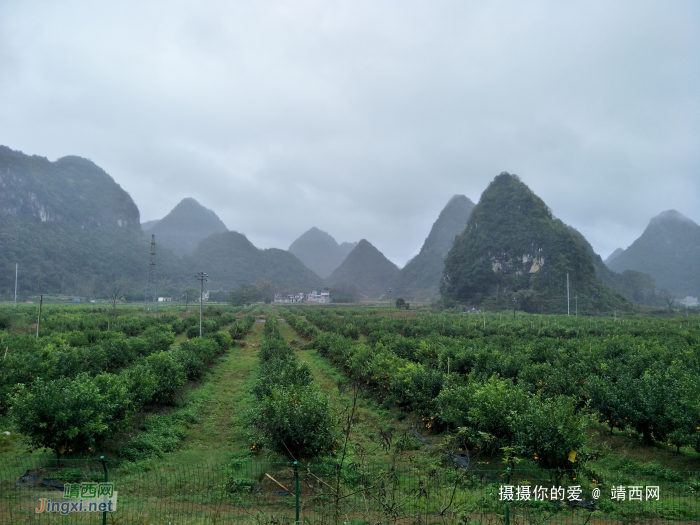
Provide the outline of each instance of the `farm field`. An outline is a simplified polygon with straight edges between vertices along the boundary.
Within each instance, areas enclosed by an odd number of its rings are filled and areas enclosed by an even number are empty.
[[[281,307],[257,305],[251,308],[205,307],[204,338],[199,336],[199,316],[166,307],[158,316],[123,307],[117,311],[71,306],[45,306],[38,341],[33,307],[0,308],[2,347],[2,405],[0,448],[4,492],[30,465],[61,473],[73,461],[94,477],[97,457],[106,456],[117,478],[142,487],[148,477],[169,473],[162,490],[178,491],[196,471],[202,514],[253,519],[293,514],[293,504],[276,493],[295,492],[290,460],[299,460],[306,516],[319,522],[334,522],[352,502],[354,516],[393,515],[390,522],[406,523],[418,516],[430,523],[429,515],[458,524],[469,507],[484,522],[497,521],[504,510],[497,493],[510,466],[513,483],[582,484],[584,493],[598,487],[608,491],[615,481],[663,484],[674,497],[673,511],[658,506],[626,507],[611,503],[608,495],[591,509],[545,507],[548,522],[577,522],[587,509],[593,518],[615,520],[622,514],[683,521],[697,519],[700,460],[700,326],[696,317],[615,319],[489,314],[448,314],[380,308]],[[533,508],[513,503],[513,519],[536,520]],[[177,501],[192,523],[199,523],[192,501],[182,497]],[[166,511],[147,513],[143,504],[138,519],[165,520]],[[453,496],[448,505],[450,488],[461,493],[470,486],[478,498]],[[33,450],[30,464],[10,458],[28,457],[27,440]],[[419,494],[419,486],[430,487],[430,497]],[[246,512],[234,514],[222,501]],[[371,492],[382,485],[381,497]],[[403,473],[386,479],[386,472]]]

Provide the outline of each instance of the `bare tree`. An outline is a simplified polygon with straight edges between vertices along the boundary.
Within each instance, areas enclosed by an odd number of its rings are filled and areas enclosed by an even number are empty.
[[[667,290],[663,289],[660,292],[663,300],[669,310],[669,312],[673,312],[673,308],[675,304],[675,300],[670,294]]]
[[[109,301],[112,306],[112,313],[113,321],[117,318],[117,304],[123,300],[123,296],[126,285],[124,279],[115,279],[109,286],[107,292],[108,297]]]

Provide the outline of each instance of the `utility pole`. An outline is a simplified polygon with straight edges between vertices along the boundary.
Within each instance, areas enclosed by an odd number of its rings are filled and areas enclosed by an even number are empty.
[[[156,269],[156,248],[155,235],[152,233],[148,265],[148,270],[145,294],[144,297],[144,310],[147,310],[148,300],[151,282],[153,283],[153,294],[152,301],[156,302],[155,308],[157,313],[157,292]]]
[[[200,305],[200,321],[199,326],[200,324],[199,336],[202,337],[202,315],[203,293],[203,282],[207,281],[208,275],[202,271],[196,275],[196,279],[200,281],[200,295],[199,299]]]
[[[516,312],[517,298],[515,297],[513,297],[513,314],[514,320],[516,317]]]
[[[185,292],[185,296],[186,308],[185,310],[187,313],[188,309],[188,292]]]
[[[38,342],[40,327],[41,315],[43,300],[43,295],[40,295],[40,300],[38,317],[37,324],[36,339]]]
[[[575,306],[576,318],[577,316],[577,293],[575,296]]]
[[[16,263],[16,267],[15,284],[14,295],[14,299],[15,309],[17,306],[17,292],[18,272],[18,263]]]
[[[390,288],[388,289],[389,297],[389,306],[391,309],[392,305],[392,288]]]
[[[567,316],[571,315],[570,314],[570,302],[569,283],[569,274],[567,271]]]

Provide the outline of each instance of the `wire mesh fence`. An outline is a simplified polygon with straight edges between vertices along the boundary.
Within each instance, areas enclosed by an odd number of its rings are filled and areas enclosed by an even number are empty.
[[[286,524],[298,522],[314,524],[423,524],[433,523],[486,525],[502,523],[536,525],[554,524],[669,523],[700,523],[700,473],[667,471],[633,472],[600,472],[579,480],[574,475],[541,470],[505,472],[467,468],[436,468],[382,467],[352,464],[340,469],[335,465],[299,465],[296,470],[292,464],[234,461],[229,464],[166,465],[145,470],[126,463],[107,462],[109,478],[106,483],[103,465],[97,460],[40,460],[23,458],[0,461],[0,522],[15,524],[35,523],[88,524],[108,523],[125,525],[138,524],[168,525],[183,524]]]

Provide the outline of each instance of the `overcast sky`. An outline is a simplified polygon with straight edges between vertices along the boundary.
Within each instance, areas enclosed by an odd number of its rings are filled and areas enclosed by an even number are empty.
[[[556,216],[580,230],[603,257],[637,239],[653,215],[674,208],[700,224],[700,1],[609,2],[379,1],[121,1],[117,2],[2,0],[0,4],[0,144],[53,160],[69,154],[89,158],[107,171],[136,201],[143,221],[162,217],[188,195],[216,212],[230,229],[245,233],[257,247],[284,247],[313,225],[342,241],[369,240],[400,266],[417,253],[439,212],[453,194],[464,194],[475,202],[491,180],[503,170],[516,174],[551,207]]]

